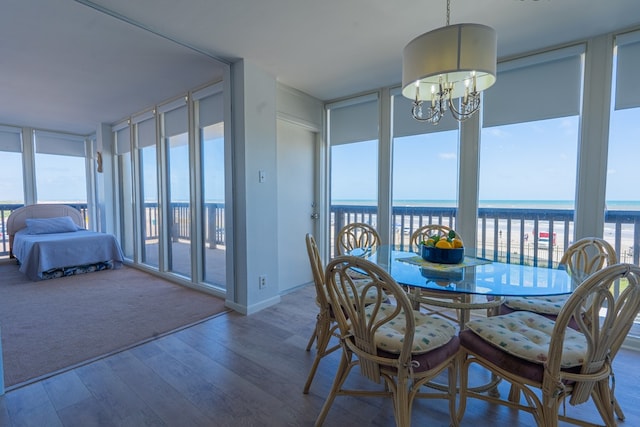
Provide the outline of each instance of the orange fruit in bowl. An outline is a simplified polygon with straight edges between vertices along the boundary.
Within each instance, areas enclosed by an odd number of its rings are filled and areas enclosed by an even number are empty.
[[[454,249],[455,248],[461,248],[463,247],[463,243],[461,239],[457,238],[454,238],[452,244]]]
[[[452,243],[449,242],[445,239],[441,239],[436,243],[435,247],[443,249],[452,249],[453,247]]]

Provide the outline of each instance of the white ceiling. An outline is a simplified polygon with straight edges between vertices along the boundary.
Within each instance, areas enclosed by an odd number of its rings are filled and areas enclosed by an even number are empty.
[[[401,50],[414,37],[445,24],[446,0],[45,0],[2,0],[0,15],[0,124],[27,126],[87,134],[94,132],[99,123],[110,123],[220,77],[221,69],[219,60],[229,63],[243,57],[272,74],[281,82],[325,101],[401,82]],[[451,23],[476,22],[494,27],[498,35],[498,56],[502,58],[583,39],[616,30],[640,26],[640,0],[451,0]]]

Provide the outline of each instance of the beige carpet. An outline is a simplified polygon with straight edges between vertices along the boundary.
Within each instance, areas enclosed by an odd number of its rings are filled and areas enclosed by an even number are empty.
[[[222,299],[177,285],[129,267],[36,282],[29,281],[19,270],[14,261],[0,263],[0,324],[4,365],[5,387],[11,387],[113,352],[124,349],[162,334],[205,319],[226,311]]]

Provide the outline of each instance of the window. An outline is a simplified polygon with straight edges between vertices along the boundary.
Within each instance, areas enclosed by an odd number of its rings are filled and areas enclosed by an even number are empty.
[[[202,168],[202,228],[205,234],[202,240],[203,262],[203,279],[206,283],[226,288],[226,239],[225,216],[225,150],[223,104],[223,96],[218,84],[193,95],[198,98],[199,134]]]
[[[409,250],[409,238],[417,228],[429,224],[442,224],[454,228],[455,209],[457,205],[458,187],[458,135],[458,124],[448,113],[437,126],[415,120],[411,115],[412,101],[401,96],[399,92],[393,96],[393,148],[392,181],[394,233],[393,239],[396,249]]]
[[[168,193],[166,198],[169,202],[166,211],[166,215],[170,238],[167,270],[191,278],[191,219],[189,149],[188,116],[187,107],[184,101],[180,99],[178,108],[173,104],[163,112],[164,136],[163,140],[166,155],[167,189]]]
[[[640,187],[634,184],[640,181],[640,173],[637,166],[637,159],[639,155],[637,140],[640,133],[640,90],[637,84],[637,70],[640,65],[640,31],[617,36],[614,67],[612,106],[610,125],[606,194],[606,220],[603,237],[613,244],[620,243],[616,249],[620,261],[638,264],[640,258],[638,252],[639,248],[634,244],[634,233],[640,212]]]
[[[139,208],[140,236],[143,240],[141,262],[159,269],[159,244],[160,230],[158,194],[158,180],[156,140],[156,123],[154,114],[150,113],[134,119],[135,126],[134,128],[138,152],[140,192]]]
[[[0,180],[0,204],[24,204],[23,168],[22,155],[22,136],[21,129],[0,126],[0,161],[5,179]],[[14,177],[8,180],[7,177]]]
[[[0,255],[6,255],[9,251],[9,240],[6,225],[7,218],[16,206],[24,204],[24,190],[22,178],[23,174],[21,129],[0,126],[0,165],[1,163],[4,176],[0,181]]]
[[[478,248],[508,262],[537,263],[538,259],[549,265],[559,262],[565,248],[571,243],[573,214],[575,198],[580,106],[584,47],[581,45],[499,64],[497,83],[484,93],[484,109],[480,148]],[[551,233],[556,244],[549,243]]]
[[[36,148],[35,161],[37,199],[38,203],[64,203],[75,205],[87,203],[87,170],[85,150],[85,141],[83,137],[49,132],[35,131],[34,135]]]
[[[332,254],[334,249],[333,238],[344,225],[354,222],[364,222],[377,227],[378,153],[378,97],[373,95],[355,99],[346,104],[337,104],[330,106],[328,111],[331,172],[330,174],[331,248]]]
[[[133,176],[131,150],[130,126],[126,123],[122,126],[116,127],[115,132],[115,150],[118,174],[120,182],[119,193],[120,234],[120,239],[121,247],[125,256],[130,259],[134,259],[134,249],[135,237],[134,212],[133,205],[134,201],[133,192]]]

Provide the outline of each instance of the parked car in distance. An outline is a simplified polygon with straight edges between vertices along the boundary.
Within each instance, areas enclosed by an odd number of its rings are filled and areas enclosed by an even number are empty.
[[[548,231],[540,231],[538,234],[538,248],[543,249],[548,249],[549,247],[549,240],[550,240]],[[552,239],[552,245],[556,247],[556,234],[554,231]]]

